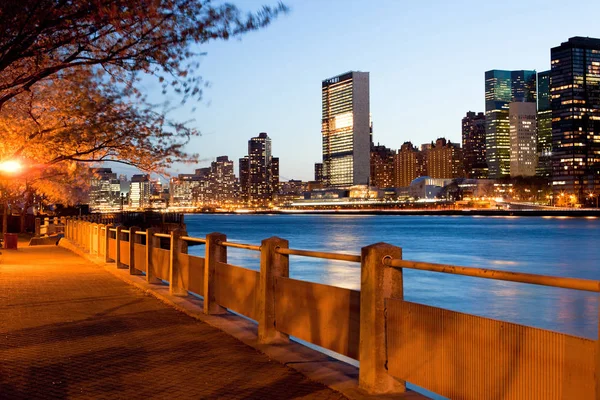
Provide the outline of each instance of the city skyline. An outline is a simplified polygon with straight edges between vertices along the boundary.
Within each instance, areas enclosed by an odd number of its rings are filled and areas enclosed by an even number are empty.
[[[438,2],[407,7],[384,1],[375,9],[358,2],[352,3],[357,7],[339,7],[339,3],[326,3],[287,1],[292,11],[263,31],[247,35],[243,40],[210,44],[198,50],[208,52],[202,59],[201,74],[211,84],[200,103],[189,102],[175,111],[173,115],[184,120],[193,119],[203,135],[191,142],[186,149],[200,155],[199,167],[206,166],[218,156],[226,154],[236,161],[245,154],[247,137],[263,131],[268,132],[275,142],[273,151],[281,157],[281,180],[295,179],[312,180],[314,162],[321,162],[320,107],[320,83],[324,78],[352,70],[370,72],[371,109],[375,141],[397,150],[406,140],[421,145],[443,136],[455,143],[461,142],[461,120],[467,111],[484,112],[484,72],[493,69],[546,71],[550,69],[550,49],[574,36],[600,37],[600,30],[592,29],[591,17],[600,5],[589,2],[588,13],[582,14],[553,2],[534,2],[529,7],[517,6],[517,2],[506,2],[502,16],[497,7],[470,2],[458,7]],[[514,46],[522,30],[524,20],[528,27],[527,42],[522,46]],[[194,167],[179,164],[171,173],[183,173]],[[251,0],[243,5],[249,9],[255,8],[264,2]],[[375,24],[360,23],[364,19],[379,22]],[[334,40],[341,35],[345,41]]]

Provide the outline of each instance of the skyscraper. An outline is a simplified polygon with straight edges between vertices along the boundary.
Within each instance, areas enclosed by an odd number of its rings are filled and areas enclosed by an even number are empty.
[[[510,152],[510,177],[523,176],[534,176],[536,172],[537,162],[537,143],[536,114],[537,104],[532,102],[512,102],[509,106],[510,140],[511,151]]]
[[[552,174],[552,166],[551,162],[552,148],[552,112],[550,104],[550,70],[538,73],[537,84],[538,84],[537,95],[537,141],[538,163],[536,170],[536,176],[549,178]]]
[[[111,168],[95,168],[93,171],[93,176],[91,179],[90,186],[89,205],[92,210],[107,211],[114,211],[120,207],[120,182],[117,178],[117,174],[112,172]]]
[[[131,179],[130,183],[129,198],[130,202],[130,206],[134,208],[145,208],[150,206],[150,176],[142,174],[134,174]]]
[[[482,112],[477,113],[469,111],[462,120],[462,142],[464,162],[464,166],[466,177],[474,179],[487,178],[488,174],[488,170],[486,162],[486,143],[485,114]]]
[[[369,73],[353,71],[322,81],[322,127],[324,184],[329,187],[343,187],[368,183],[370,171],[370,138]]]
[[[552,133],[553,151],[552,155],[553,189],[555,193],[564,191],[576,195],[580,199],[589,191],[600,191],[600,39],[573,37],[559,46],[551,49],[551,78],[550,85],[552,116]]]
[[[276,195],[279,178],[279,159],[272,157],[271,144],[271,140],[264,131],[256,137],[251,138],[248,142],[248,156],[240,159],[240,182],[242,194],[242,200],[247,201],[256,205],[264,204],[272,200],[275,193]]]
[[[510,71],[498,70],[485,71],[486,154],[486,161],[488,166],[490,178],[496,179],[510,174],[510,143],[509,120],[509,103],[514,102],[536,102],[536,72],[527,70]]]
[[[452,143],[443,138],[438,138],[436,142],[427,152],[427,168],[428,174],[431,178],[450,179],[464,177],[464,170],[462,154],[462,150],[458,144]]]
[[[382,145],[375,146],[372,145],[370,161],[370,185],[380,188],[389,188],[394,187],[394,182],[395,176],[394,169],[394,156],[396,152]]]
[[[424,154],[420,151],[410,142],[405,142],[394,156],[394,172],[395,176],[394,183],[394,187],[407,187],[416,178],[425,174],[425,165]]]

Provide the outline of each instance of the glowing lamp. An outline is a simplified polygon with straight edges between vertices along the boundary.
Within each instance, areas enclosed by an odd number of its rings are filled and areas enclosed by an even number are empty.
[[[9,161],[0,162],[0,172],[9,173],[15,173],[19,172],[22,168],[22,165],[17,161],[11,160],[7,160]]]

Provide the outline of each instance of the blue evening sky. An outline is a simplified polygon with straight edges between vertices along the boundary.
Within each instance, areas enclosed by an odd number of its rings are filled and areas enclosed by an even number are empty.
[[[211,43],[200,48],[208,54],[202,58],[201,75],[211,83],[200,102],[189,102],[175,111],[172,116],[182,120],[192,120],[203,134],[188,146],[188,151],[200,154],[201,164],[177,166],[172,173],[192,173],[194,168],[206,166],[218,156],[227,155],[235,161],[236,176],[238,171],[238,159],[246,154],[248,139],[265,130],[272,139],[273,154],[279,157],[281,180],[296,179],[313,180],[313,163],[321,161],[321,81],[350,70],[370,71],[370,105],[374,129],[374,141],[395,149],[407,140],[419,145],[443,136],[456,143],[461,141],[461,119],[467,111],[484,111],[484,71],[491,69],[534,69],[539,72],[550,68],[550,49],[573,36],[600,37],[600,2],[587,0],[576,2],[546,0],[492,1],[286,0],[292,12],[274,21],[267,29],[245,35],[239,40]],[[236,4],[247,10],[255,9],[270,0],[237,0]]]

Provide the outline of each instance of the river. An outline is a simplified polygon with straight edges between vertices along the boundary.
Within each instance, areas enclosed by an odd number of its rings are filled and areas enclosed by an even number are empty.
[[[277,236],[289,240],[291,248],[360,254],[361,247],[378,242],[386,242],[403,248],[403,259],[429,262],[600,280],[600,219],[584,218],[429,216],[313,215],[239,215],[194,214],[185,216],[189,236],[203,237],[212,231],[227,234],[228,241],[255,244],[268,237]],[[412,270],[404,270],[405,299],[415,302],[589,338],[597,337],[598,313],[597,295],[578,291]],[[360,264],[292,256],[290,260],[290,277],[352,289],[360,289]],[[259,270],[259,253],[229,248],[228,263]],[[203,255],[204,246],[190,247],[190,254]]]

